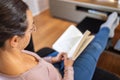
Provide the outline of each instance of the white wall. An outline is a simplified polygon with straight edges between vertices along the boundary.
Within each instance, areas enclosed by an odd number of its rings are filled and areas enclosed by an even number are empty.
[[[48,9],[49,5],[48,7],[48,0],[22,0],[25,1],[28,5],[29,7],[32,11],[34,16],[47,9]]]

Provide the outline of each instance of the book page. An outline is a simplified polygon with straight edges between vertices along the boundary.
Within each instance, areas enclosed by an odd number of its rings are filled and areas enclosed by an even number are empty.
[[[59,52],[64,52],[68,53],[68,57],[70,57],[74,54],[72,53],[70,54],[69,52],[78,42],[83,36],[83,35],[74,25],[70,25],[72,26],[69,26],[67,30],[60,36],[60,39],[59,37],[55,43],[54,43],[52,47],[54,47],[52,48]]]
[[[89,44],[94,38],[96,36],[93,35],[88,36],[86,39],[85,39],[81,45],[81,46],[78,51],[72,58],[74,60],[78,57]]]
[[[73,60],[76,56],[77,54],[78,56],[78,53],[81,47],[82,49],[84,45],[82,44],[86,44],[85,41],[89,36],[90,35],[90,31],[86,30],[88,31],[84,31],[86,32],[84,33],[82,39],[78,42],[74,52],[72,58]]]

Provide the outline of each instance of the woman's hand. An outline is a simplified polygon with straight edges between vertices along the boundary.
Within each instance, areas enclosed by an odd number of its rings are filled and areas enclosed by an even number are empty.
[[[64,65],[65,67],[69,67],[73,66],[74,60],[70,59],[70,57],[69,59],[66,53],[64,56]]]
[[[54,63],[62,61],[64,59],[64,55],[67,53],[61,52],[63,53],[59,53],[56,57],[52,57],[52,63]]]

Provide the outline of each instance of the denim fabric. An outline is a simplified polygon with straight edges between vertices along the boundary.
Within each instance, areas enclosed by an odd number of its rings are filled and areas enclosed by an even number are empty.
[[[76,60],[76,62],[75,60],[73,67],[74,65],[74,74],[75,72],[74,76],[74,80],[91,80],[95,70],[97,62],[99,58],[99,57],[105,48],[108,40],[109,35],[109,31],[110,31],[107,27],[103,27],[105,28],[100,29],[100,31],[96,34],[94,39],[82,53]]]
[[[74,80],[91,80],[93,76],[96,66],[97,62],[99,58],[99,57],[104,50],[106,46],[108,39],[110,30],[106,27],[102,28],[101,28],[99,32],[96,34],[94,39],[82,53],[76,60],[74,63],[73,68],[74,66]],[[63,73],[63,62],[59,63],[54,64],[54,66],[58,68],[61,73]],[[55,53],[52,53],[48,56],[55,56],[59,53],[57,52],[53,52]]]

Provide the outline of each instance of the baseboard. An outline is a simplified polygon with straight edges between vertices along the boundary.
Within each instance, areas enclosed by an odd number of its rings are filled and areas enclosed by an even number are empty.
[[[35,13],[33,13],[33,15],[34,17],[48,9],[50,8],[48,7],[45,8]]]

